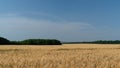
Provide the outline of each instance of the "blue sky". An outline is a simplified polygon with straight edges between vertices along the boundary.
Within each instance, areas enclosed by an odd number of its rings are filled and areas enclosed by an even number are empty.
[[[118,0],[0,0],[0,36],[7,38],[11,40],[22,40],[30,38],[43,38],[58,39],[62,41],[82,41],[101,40],[120,40],[120,18],[120,1]]]

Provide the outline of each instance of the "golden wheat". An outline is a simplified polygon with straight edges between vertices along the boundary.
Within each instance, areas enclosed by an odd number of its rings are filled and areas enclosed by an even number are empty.
[[[65,44],[61,46],[34,46],[36,45],[30,46],[24,46],[26,45],[20,46],[12,46],[8,45],[4,46],[0,46],[0,68],[120,68],[120,45],[111,45],[91,44]]]

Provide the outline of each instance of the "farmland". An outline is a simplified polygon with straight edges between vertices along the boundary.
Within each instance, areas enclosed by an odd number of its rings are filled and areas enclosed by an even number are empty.
[[[46,46],[32,45],[18,45],[20,46],[14,45],[8,45],[0,46],[0,68],[120,68],[120,45],[118,44],[64,44],[61,46],[62,45],[58,46],[53,45],[49,46],[45,45]]]

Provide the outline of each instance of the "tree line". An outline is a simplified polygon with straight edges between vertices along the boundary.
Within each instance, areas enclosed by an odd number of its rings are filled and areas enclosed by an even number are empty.
[[[120,40],[98,40],[96,41],[90,41],[78,42],[62,42],[65,44],[120,44]]]
[[[79,42],[81,43],[85,43],[98,44],[120,44],[120,40],[100,40],[96,41],[86,42]]]
[[[28,39],[20,41],[11,41],[5,38],[1,37],[0,38],[0,45],[62,45],[62,44],[59,40],[53,39]]]
[[[11,41],[5,38],[1,37],[0,38],[0,45],[62,45],[62,44],[59,40],[53,39],[28,39],[20,41]],[[64,44],[120,44],[120,40],[100,40],[96,41],[84,42],[64,42]]]

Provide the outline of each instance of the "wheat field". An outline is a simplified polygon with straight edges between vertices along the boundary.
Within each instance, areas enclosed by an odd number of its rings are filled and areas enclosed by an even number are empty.
[[[113,45],[107,44],[65,44],[61,46],[44,46],[26,45],[19,46],[15,45],[8,45],[0,46],[0,68],[120,68],[120,45],[111,44]]]

